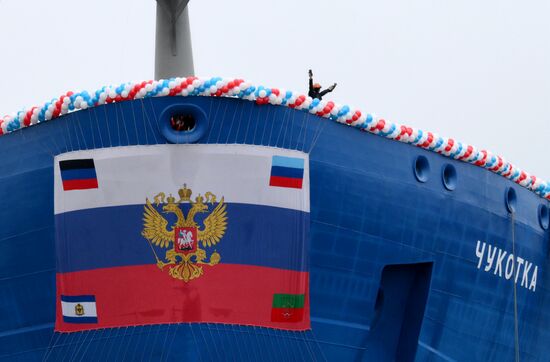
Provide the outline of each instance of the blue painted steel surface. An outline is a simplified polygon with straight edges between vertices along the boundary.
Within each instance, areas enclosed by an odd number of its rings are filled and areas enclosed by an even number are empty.
[[[521,361],[546,361],[550,352],[550,300],[548,270],[549,234],[538,223],[538,207],[547,202],[525,189],[481,168],[452,160],[427,151],[362,132],[299,111],[233,99],[191,97],[184,99],[168,97],[108,105],[67,115],[59,119],[7,135],[0,138],[0,227],[0,361],[59,360],[371,360],[392,359],[397,345],[411,346],[408,330],[401,331],[398,342],[369,348],[374,339],[394,338],[395,330],[416,324],[404,313],[381,317],[394,300],[388,301],[380,289],[383,267],[396,264],[431,264],[431,275],[409,285],[430,285],[415,356],[404,356],[413,360],[514,360],[514,283],[487,266],[487,257],[476,257],[477,241],[519,256],[539,267],[535,292],[517,283],[518,336]],[[69,334],[52,334],[55,306],[55,273],[53,195],[53,156],[66,151],[123,145],[165,143],[161,114],[169,105],[190,103],[204,110],[209,124],[199,143],[249,143],[310,151],[311,203],[311,307],[313,330],[299,333],[240,326],[183,324],[128,328]],[[423,154],[430,164],[426,182],[417,182],[413,170],[415,158]],[[451,192],[442,185],[441,168],[450,163],[456,168],[456,188]],[[507,187],[516,189],[517,203],[514,218],[507,212],[504,195]],[[422,298],[409,293],[399,297],[414,313],[422,309]],[[385,279],[394,290],[393,280],[412,280],[406,276]]]

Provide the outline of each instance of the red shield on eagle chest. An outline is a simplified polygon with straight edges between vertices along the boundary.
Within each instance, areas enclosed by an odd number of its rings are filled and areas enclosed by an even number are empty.
[[[175,251],[179,253],[186,254],[193,253],[197,251],[197,227],[175,227],[175,238],[174,243],[175,247]]]

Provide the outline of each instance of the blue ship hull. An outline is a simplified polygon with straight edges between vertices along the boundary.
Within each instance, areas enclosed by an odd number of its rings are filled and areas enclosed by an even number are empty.
[[[533,193],[489,171],[438,154],[353,129],[301,111],[229,98],[187,97],[165,97],[100,106],[64,116],[58,119],[0,137],[0,221],[0,361],[71,360],[417,360],[507,361],[518,357],[523,361],[546,361],[550,352],[550,297],[547,271],[549,234],[540,226],[538,207],[549,203]],[[53,156],[67,151],[126,145],[168,143],[162,132],[164,119],[160,115],[169,105],[194,104],[207,113],[208,125],[196,143],[232,143],[261,145],[302,150],[310,154],[311,214],[310,286],[312,331],[292,332],[253,327],[210,324],[189,324],[131,327],[66,334],[54,333],[55,303],[55,272],[53,194]],[[515,282],[507,259],[512,254],[523,261]],[[510,213],[505,202],[511,187],[516,193],[515,214]],[[442,172],[450,164],[457,174],[447,179],[449,190],[444,186]]]

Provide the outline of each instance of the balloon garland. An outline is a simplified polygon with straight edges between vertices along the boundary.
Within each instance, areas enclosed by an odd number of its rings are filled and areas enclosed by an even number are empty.
[[[470,145],[459,142],[451,138],[441,137],[436,134],[386,120],[351,108],[347,105],[338,105],[331,101],[324,101],[286,90],[253,85],[241,79],[205,78],[192,77],[163,80],[151,80],[138,83],[126,83],[116,86],[105,86],[93,92],[69,92],[42,105],[33,107],[0,118],[0,136],[29,126],[59,117],[70,112],[110,103],[153,97],[174,96],[193,96],[236,97],[255,102],[260,105],[267,104],[280,105],[304,111],[375,134],[435,152],[460,161],[466,162],[485,168],[510,180],[534,192],[541,197],[550,200],[550,183],[540,179],[523,171],[500,157],[485,150],[479,150]]]

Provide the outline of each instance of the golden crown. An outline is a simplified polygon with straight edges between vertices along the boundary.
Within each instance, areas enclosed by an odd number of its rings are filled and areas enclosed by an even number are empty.
[[[192,194],[192,190],[187,188],[185,183],[182,189],[181,187],[178,191],[178,193],[180,197],[180,202],[183,201],[190,201],[190,199]]]

